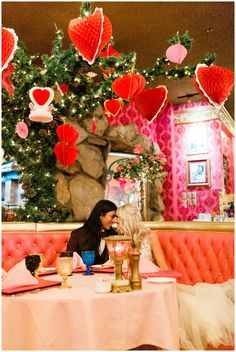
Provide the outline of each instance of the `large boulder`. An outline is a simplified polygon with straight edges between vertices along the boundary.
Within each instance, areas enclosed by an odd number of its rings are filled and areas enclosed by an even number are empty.
[[[73,217],[75,221],[83,221],[87,218],[91,211],[94,206],[99,200],[104,199],[104,189],[101,184],[93,179],[86,175],[80,174],[71,179],[69,183],[69,188],[71,196],[71,203],[73,211]]]

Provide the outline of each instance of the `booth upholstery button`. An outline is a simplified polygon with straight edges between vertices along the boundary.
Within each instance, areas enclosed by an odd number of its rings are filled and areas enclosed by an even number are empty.
[[[22,245],[19,243],[16,245],[19,247]]]
[[[36,246],[36,242],[34,242],[33,245]]]
[[[11,255],[9,255],[8,258],[11,258]]]
[[[52,242],[49,242],[49,245],[52,245]]]

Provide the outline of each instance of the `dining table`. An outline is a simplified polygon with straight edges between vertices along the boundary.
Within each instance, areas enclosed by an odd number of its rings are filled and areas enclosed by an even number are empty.
[[[61,289],[57,286],[10,295],[2,295],[2,350],[128,350],[144,345],[156,346],[157,349],[172,350],[179,350],[178,310],[175,280],[155,282],[150,282],[146,279],[142,279],[142,289],[119,293],[97,293],[95,289],[98,281],[113,280],[114,274],[108,273],[97,273],[87,276],[82,273],[76,273],[68,277],[68,283],[73,287]],[[44,280],[60,280],[58,274],[44,276]]]

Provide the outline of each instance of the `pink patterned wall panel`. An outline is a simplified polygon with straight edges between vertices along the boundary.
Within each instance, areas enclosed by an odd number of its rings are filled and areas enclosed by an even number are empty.
[[[198,217],[198,213],[206,213],[219,212],[219,193],[223,188],[223,171],[222,167],[223,161],[222,150],[227,157],[229,180],[227,188],[227,193],[233,193],[234,189],[234,167],[232,151],[233,149],[233,138],[229,138],[222,143],[221,130],[221,122],[217,119],[199,123],[183,124],[174,124],[174,112],[180,109],[189,109],[201,106],[207,106],[208,102],[203,102],[193,103],[175,106],[169,105],[165,110],[162,115],[149,124],[135,108],[134,103],[122,108],[122,110],[116,118],[112,117],[107,117],[109,125],[127,125],[133,123],[137,124],[137,133],[147,135],[151,141],[157,142],[160,148],[166,156],[168,161],[166,168],[168,174],[163,183],[163,200],[165,207],[165,211],[163,216],[166,221],[190,221]],[[208,147],[208,151],[203,154],[194,155],[201,159],[209,158],[210,162],[210,174],[211,186],[201,186],[187,187],[186,182],[186,157],[193,157],[193,155],[187,155],[187,136],[191,128],[195,128],[199,125],[207,130]],[[196,206],[183,206],[182,192],[196,192],[196,196],[197,202]]]
[[[142,134],[148,136],[151,141],[156,141],[156,123],[155,119],[152,123],[148,123],[136,109],[134,105],[134,102],[131,102],[128,106],[124,106],[116,117],[112,117],[106,116],[109,125],[112,126],[118,126],[123,125],[136,124],[137,126],[137,132],[138,134]]]
[[[222,139],[223,155],[227,157],[228,170],[227,175],[227,182],[226,186],[225,193],[230,194],[234,194],[234,138],[230,136],[228,136],[223,138]]]

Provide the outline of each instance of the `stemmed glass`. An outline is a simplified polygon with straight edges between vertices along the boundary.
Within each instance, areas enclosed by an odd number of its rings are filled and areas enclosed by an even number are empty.
[[[86,266],[86,272],[82,274],[85,275],[92,275],[95,274],[90,271],[90,266],[94,263],[95,255],[95,251],[82,251],[82,259],[83,261]]]
[[[61,276],[63,280],[61,284],[60,288],[70,288],[73,286],[68,285],[67,280],[69,275],[71,275],[73,267],[73,259],[72,257],[64,256],[59,256],[57,259],[56,265],[57,273]]]
[[[34,277],[38,280],[39,280],[38,274],[41,267],[42,266],[43,256],[42,254],[28,254],[30,255],[26,255],[25,260],[26,267]]]

